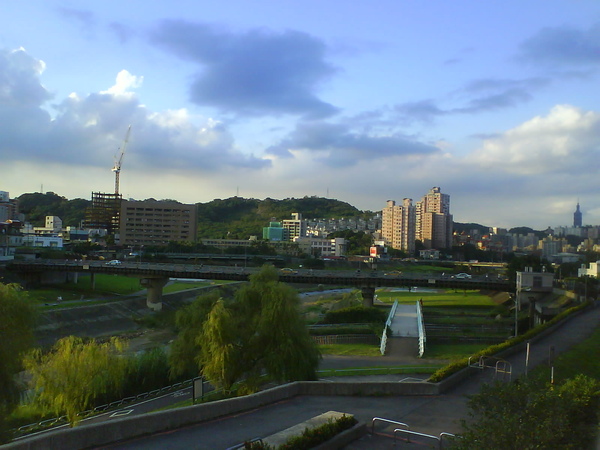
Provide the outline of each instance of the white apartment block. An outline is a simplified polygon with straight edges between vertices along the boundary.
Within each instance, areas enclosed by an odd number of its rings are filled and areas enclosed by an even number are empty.
[[[581,268],[578,269],[578,277],[588,276],[596,278],[600,278],[600,261],[595,261],[597,262],[592,262],[589,264],[589,268],[586,268],[584,263]]]
[[[345,238],[336,238],[330,239],[314,237],[298,237],[294,241],[303,253],[315,256],[346,256],[347,243]]]
[[[292,213],[292,219],[284,220],[282,222],[282,226],[286,231],[286,236],[289,241],[295,240],[295,238],[303,237],[307,237],[307,221],[303,220],[301,213]]]

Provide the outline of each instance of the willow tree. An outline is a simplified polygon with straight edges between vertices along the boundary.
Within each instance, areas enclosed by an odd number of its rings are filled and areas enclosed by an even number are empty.
[[[38,402],[58,415],[65,415],[72,427],[80,420],[79,414],[94,406],[94,401],[103,396],[108,392],[119,392],[124,381],[128,361],[119,355],[124,348],[124,343],[116,337],[105,343],[100,343],[94,340],[85,341],[79,337],[69,336],[58,341],[49,352],[45,353],[38,349],[31,352],[25,359],[25,365],[31,376],[31,382]]]
[[[178,310],[176,314],[175,321],[178,332],[176,339],[171,343],[169,354],[170,375],[172,379],[177,379],[185,376],[189,377],[198,375],[199,371],[198,366],[202,345],[202,341],[198,338],[202,333],[203,325],[211,309],[219,298],[218,292],[214,291],[208,294],[200,296],[193,302]]]
[[[299,311],[299,298],[295,290],[284,283],[278,282],[278,272],[271,266],[264,266],[259,272],[250,276],[250,282],[237,291],[233,300],[221,300],[215,304],[203,326],[203,331],[199,339],[202,345],[200,362],[202,366],[202,374],[214,384],[228,391],[235,381],[239,382],[246,393],[257,390],[260,377],[264,375],[278,382],[315,379],[320,358],[320,354],[316,345],[310,336]]]
[[[21,363],[24,352],[29,349],[34,340],[33,330],[35,318],[35,307],[18,285],[0,283],[0,421],[0,442],[7,439],[6,430],[6,419],[19,400],[19,390],[15,378],[21,367]]]

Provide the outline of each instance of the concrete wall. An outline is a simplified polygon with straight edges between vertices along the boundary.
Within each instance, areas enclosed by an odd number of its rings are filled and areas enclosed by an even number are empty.
[[[247,396],[165,411],[118,419],[112,419],[108,422],[89,425],[81,425],[74,428],[51,432],[15,442],[2,447],[8,449],[20,449],[61,450],[67,448],[83,448],[106,445],[110,443],[145,435],[166,431],[228,415],[257,408],[299,395],[434,395],[438,393],[437,385],[428,383],[368,382],[344,383],[316,382],[294,382]]]

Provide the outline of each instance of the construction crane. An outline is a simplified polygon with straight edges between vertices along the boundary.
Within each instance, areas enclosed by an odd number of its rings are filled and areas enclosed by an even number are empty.
[[[115,195],[119,195],[119,180],[122,162],[131,131],[131,125],[129,125],[125,138],[122,145],[115,156],[115,164],[111,171],[115,172]],[[120,149],[120,154],[119,152]]]

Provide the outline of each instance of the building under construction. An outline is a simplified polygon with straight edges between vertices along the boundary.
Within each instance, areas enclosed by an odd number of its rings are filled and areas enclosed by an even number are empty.
[[[106,229],[109,235],[113,235],[119,231],[120,217],[120,212],[122,199],[122,195],[115,193],[110,193],[92,192],[92,205],[87,208],[85,216],[85,228],[96,229]]]

